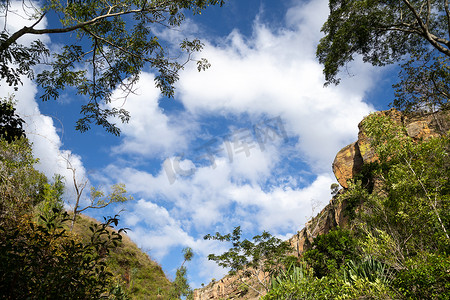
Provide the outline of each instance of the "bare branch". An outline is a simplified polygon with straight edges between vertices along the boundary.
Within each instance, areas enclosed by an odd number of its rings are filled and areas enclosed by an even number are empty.
[[[67,169],[71,170],[72,171],[73,183],[76,193],[76,201],[72,212],[73,214],[70,230],[72,231],[75,223],[76,217],[79,213],[78,206],[79,208],[79,203],[81,199],[81,197],[86,186],[87,186],[88,180],[86,180],[81,184],[78,183],[76,179],[76,170],[72,165],[68,156],[67,158],[63,157],[67,164]]]
[[[78,214],[86,210],[91,208],[94,209],[100,209],[105,207],[112,203],[110,200],[107,204],[106,202],[104,205],[95,206],[97,205],[90,205],[83,208],[79,210],[77,210],[77,214]]]

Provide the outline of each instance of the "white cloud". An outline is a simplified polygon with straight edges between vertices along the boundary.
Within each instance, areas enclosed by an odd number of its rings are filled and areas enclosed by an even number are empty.
[[[177,120],[171,120],[158,105],[161,98],[159,89],[155,87],[154,75],[145,72],[140,75],[139,81],[135,87],[135,91],[124,99],[122,92],[116,92],[113,96],[116,100],[112,101],[108,106],[124,108],[132,115],[129,123],[122,123],[118,124],[124,137],[120,146],[116,147],[115,151],[119,153],[133,153],[145,156],[152,156],[156,154],[171,152],[182,149],[186,142],[186,132],[193,127],[189,126],[187,122],[183,122],[183,126],[179,125]]]
[[[282,232],[288,232],[293,233],[301,228],[314,212],[312,211],[314,202],[319,201],[322,207],[326,204],[330,197],[329,187],[334,180],[327,174],[322,174],[317,177],[312,184],[304,188],[296,189],[281,186],[273,188],[270,192],[264,192],[254,187],[247,185],[232,188],[230,192],[233,198],[239,205],[240,213],[244,219],[250,217],[246,209],[253,208],[258,210],[253,215],[251,222],[258,224],[257,228],[266,230],[277,233]]]
[[[145,249],[149,249],[154,257],[161,260],[167,253],[171,247],[182,245],[193,245],[193,239],[181,227],[178,221],[172,218],[167,210],[163,207],[159,206],[152,202],[141,199],[134,204],[130,212],[124,217],[125,225],[133,226],[133,230],[129,232],[130,237],[137,242],[139,246]]]
[[[356,138],[357,129],[356,124],[374,108],[363,102],[365,91],[373,84],[371,80],[373,75],[366,71],[368,68],[357,63],[353,65],[359,79],[357,84],[347,85],[344,79],[342,86],[323,88],[322,66],[314,59],[315,47],[319,38],[319,27],[327,13],[326,3],[322,1],[315,1],[308,4],[293,8],[288,12],[287,21],[288,27],[274,31],[269,30],[264,24],[255,23],[253,38],[245,38],[237,31],[233,31],[221,45],[215,46],[208,44],[202,53],[213,65],[208,71],[199,73],[193,66],[182,73],[178,86],[179,96],[187,110],[195,114],[235,114],[248,113],[255,115],[281,116],[290,135],[299,136],[298,150],[316,172],[330,171],[329,163],[340,148]],[[309,15],[314,10],[314,18]]]
[[[312,201],[318,201],[325,205],[330,198],[329,188],[334,179],[328,174],[321,174],[314,180],[312,184],[303,188],[293,186],[288,182],[284,185],[273,186],[264,190],[260,184],[251,180],[254,175],[250,172],[250,180],[245,182],[233,180],[234,176],[240,178],[233,168],[234,164],[228,164],[225,158],[217,159],[217,165],[215,169],[209,166],[198,168],[193,176],[187,178],[181,177],[171,186],[162,170],[157,176],[130,168],[118,168],[110,165],[105,173],[114,174],[114,181],[124,181],[130,193],[139,193],[145,199],[153,199],[151,206],[153,210],[162,209],[159,215],[147,218],[149,227],[160,225],[161,214],[166,219],[170,217],[182,224],[185,231],[189,233],[196,232],[208,233],[213,227],[222,230],[229,230],[234,226],[241,225],[251,231],[257,231],[268,230],[274,233],[293,232],[301,228],[308,218],[311,217]],[[128,224],[139,224],[134,212]],[[247,158],[250,162],[253,157],[245,157],[240,160],[242,164]],[[139,212],[146,212],[145,207],[140,207]],[[179,235],[170,238],[176,241]],[[261,157],[256,157],[254,161],[259,161]],[[140,218],[141,222],[147,222]]]
[[[303,227],[307,220],[318,211],[312,211],[315,204],[320,201],[322,207],[327,203],[330,197],[329,187],[333,180],[328,174],[319,175],[310,186],[302,188],[292,188],[289,184],[274,187],[264,192],[260,186],[249,183],[242,185],[231,181],[233,170],[227,162],[225,157],[217,160],[217,168],[202,167],[190,178],[178,178],[174,184],[170,185],[163,172],[155,176],[142,171],[138,171],[130,168],[120,169],[110,166],[107,172],[116,175],[115,180],[126,182],[128,191],[142,195],[142,199],[130,207],[124,215],[124,226],[131,227],[130,237],[143,249],[150,252],[152,256],[161,261],[169,255],[171,260],[181,255],[177,252],[171,254],[171,250],[190,246],[195,252],[195,260],[188,265],[189,271],[196,274],[193,284],[198,287],[201,282],[207,282],[212,278],[221,278],[227,271],[206,259],[210,253],[220,254],[227,250],[230,245],[212,241],[205,241],[201,238],[206,234],[218,231],[224,234],[232,231],[234,227],[240,225],[246,235],[252,235],[266,230],[277,236],[287,238]]]

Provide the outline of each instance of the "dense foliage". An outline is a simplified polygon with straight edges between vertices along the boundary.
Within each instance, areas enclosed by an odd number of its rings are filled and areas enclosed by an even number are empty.
[[[348,72],[347,64],[356,58],[362,57],[363,61],[379,67],[401,61],[398,81],[393,86],[395,90],[395,98],[392,103],[395,108],[409,112],[418,110],[433,111],[447,108],[450,95],[449,59],[450,55],[450,11],[448,1],[436,0],[403,0],[394,2],[383,0],[368,1],[356,0],[329,0],[330,13],[322,28],[325,35],[321,40],[317,48],[317,58],[324,66],[326,85],[332,83],[336,84],[340,83],[339,72],[344,69]]]
[[[68,215],[63,213],[60,217],[56,210],[54,216],[50,219],[42,218],[43,224],[38,224],[30,220],[29,216],[23,216],[19,223],[9,224],[1,227],[0,251],[2,260],[0,284],[1,295],[5,299],[93,299],[108,298],[112,275],[107,269],[105,258],[111,248],[116,247],[121,238],[120,233],[108,230],[110,224],[117,223],[117,219],[113,218],[100,225],[95,224],[91,228],[91,239],[89,243],[78,242],[75,237],[69,234],[59,223],[69,220]]]
[[[365,62],[380,66],[397,61],[405,55],[426,49],[430,46],[446,56],[450,56],[450,43],[448,34],[450,27],[450,12],[448,2],[437,0],[430,1],[418,0],[403,0],[394,2],[387,0],[364,1],[358,0],[329,0],[330,13],[327,20],[322,29],[326,36],[320,40],[317,50],[317,56],[320,62],[324,64],[324,73],[328,83],[339,83],[337,76],[340,69],[353,59],[357,54],[361,55]]]
[[[356,242],[350,231],[341,228],[337,228],[326,234],[317,236],[314,240],[313,248],[304,254],[304,259],[312,269],[314,271],[314,275],[320,278],[342,267],[345,263],[347,261],[357,257],[357,254],[355,250]]]
[[[23,127],[24,120],[19,117],[15,112],[15,108],[11,102],[12,101],[2,101],[0,104],[0,137],[7,141],[7,142],[11,142],[18,138],[25,137],[25,133]]]
[[[4,139],[0,139],[0,225],[10,221],[14,222],[22,215],[31,213],[35,205],[37,205],[51,193],[53,189],[46,189],[47,180],[43,174],[34,169],[34,165],[36,161],[32,156],[30,144],[25,138],[15,140],[10,143]]]
[[[0,294],[3,299],[98,299],[109,292],[112,275],[106,268],[105,257],[112,248],[116,247],[121,238],[120,232],[108,230],[111,224],[117,225],[117,218],[107,219],[105,223],[91,225],[89,242],[80,242],[77,236],[67,231],[64,226],[68,219],[68,214],[61,210],[63,206],[62,194],[64,186],[60,177],[56,176],[51,184],[42,173],[34,169],[35,160],[31,153],[31,147],[24,137],[12,140],[0,139],[0,256],[2,263],[0,267]]]

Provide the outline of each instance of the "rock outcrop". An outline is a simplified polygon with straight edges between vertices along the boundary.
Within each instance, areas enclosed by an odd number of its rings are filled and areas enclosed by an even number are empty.
[[[335,175],[337,180],[342,187],[348,188],[347,181],[352,179],[357,174],[361,171],[363,165],[375,161],[377,158],[373,149],[371,148],[369,139],[362,128],[362,122],[357,126],[359,127],[358,140],[339,151],[336,156],[332,166]],[[431,114],[412,117],[408,118],[395,109],[390,109],[392,110],[377,112],[377,114],[388,116],[393,121],[399,125],[405,125],[406,133],[412,138],[417,139],[426,138],[439,135],[440,132],[448,130],[448,113]]]
[[[371,148],[369,139],[362,128],[362,122],[358,125],[359,129],[358,140],[339,151],[332,165],[333,171],[339,183],[343,188],[332,198],[327,206],[315,217],[308,222],[302,230],[289,239],[289,243],[293,246],[296,255],[300,256],[303,252],[311,247],[314,238],[319,235],[328,233],[329,231],[337,226],[344,227],[348,224],[348,217],[345,212],[346,204],[345,202],[338,201],[338,196],[343,193],[348,187],[348,180],[350,180],[361,171],[364,164],[374,162],[377,158],[373,149]],[[389,117],[396,123],[400,125],[404,125],[407,133],[411,137],[415,139],[426,138],[438,135],[447,132],[450,128],[450,117],[449,112],[437,114],[422,115],[408,118],[396,110],[392,109],[387,111],[376,112]],[[194,300],[231,299],[260,299],[258,293],[251,291],[246,291],[238,284],[236,283],[238,276],[227,276],[220,280],[212,282],[205,287],[194,291]]]

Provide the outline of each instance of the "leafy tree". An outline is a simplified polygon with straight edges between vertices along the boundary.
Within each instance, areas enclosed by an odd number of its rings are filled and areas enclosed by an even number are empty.
[[[116,232],[109,229],[110,225],[117,225],[117,217],[106,219],[104,223],[91,225],[91,238],[85,243],[79,241],[65,230],[62,224],[69,220],[67,213],[56,211],[50,219],[42,218],[44,224],[40,225],[32,221],[30,216],[22,216],[17,223],[8,223],[4,226],[0,226],[0,255],[2,262],[0,269],[0,294],[2,299],[104,299],[108,296],[112,280],[112,274],[107,270],[105,258],[111,249],[116,247],[121,240],[121,230]]]
[[[330,231],[329,233],[320,235],[315,238],[312,245],[312,249],[307,250],[303,255],[304,260],[307,262],[314,271],[314,275],[320,278],[329,274],[338,269],[348,261],[357,257],[356,248],[356,241],[353,237],[350,231],[341,228],[337,228]]]
[[[34,207],[42,201],[50,190],[44,190],[47,180],[45,176],[33,168],[36,161],[33,157],[30,144],[26,138],[22,138],[9,142],[4,139],[0,139],[0,225],[8,221],[16,222],[18,217],[23,215],[32,213]]]
[[[336,196],[338,194],[339,190],[339,184],[335,183],[334,183],[330,185],[331,194],[332,196]]]
[[[106,195],[101,190],[97,190],[95,187],[91,187],[90,198],[90,204],[81,208],[79,202],[81,195],[81,193],[79,198],[77,195],[77,201],[72,212],[72,228],[77,216],[84,211],[88,209],[100,209],[114,203],[121,203],[132,200],[134,198],[131,196],[127,196],[127,192],[124,184],[115,184],[111,187],[112,191]]]
[[[182,296],[186,297],[186,299],[193,299],[193,292],[188,282],[187,277],[187,268],[183,265],[187,262],[191,260],[193,256],[193,252],[191,248],[187,247],[183,249],[184,260],[181,266],[177,269],[176,274],[175,280],[173,281],[172,286],[170,293],[172,299],[178,299]]]
[[[128,121],[130,116],[123,108],[106,108],[101,103],[111,103],[113,90],[120,89],[128,93],[133,92],[133,87],[139,78],[140,73],[146,66],[158,73],[155,82],[164,95],[171,97],[175,91],[173,85],[178,78],[178,72],[191,57],[194,52],[201,50],[203,44],[198,40],[184,40],[180,45],[180,50],[186,52],[182,59],[174,59],[173,53],[169,53],[169,47],[158,39],[157,32],[162,29],[172,29],[182,25],[187,10],[199,15],[208,5],[223,5],[224,0],[154,0],[68,1],[52,0],[44,1],[41,8],[35,7],[32,2],[23,0],[34,23],[30,26],[25,26],[15,32],[8,32],[5,25],[0,34],[0,78],[16,88],[21,82],[21,76],[26,76],[32,79],[35,75],[32,67],[43,62],[49,67],[37,74],[37,82],[43,89],[42,100],[58,99],[61,92],[70,87],[74,87],[77,94],[88,97],[88,102],[81,106],[82,117],[77,121],[76,128],[82,132],[88,130],[92,123],[102,126],[109,132],[117,135],[121,132],[108,118],[112,116],[117,117],[123,122]],[[63,46],[60,52],[51,52],[38,38],[45,34],[71,34],[67,45]],[[12,1],[1,1],[0,6],[0,14],[6,21],[11,8]],[[53,23],[49,28],[38,29],[37,25],[43,22],[44,17],[58,18],[58,22]],[[18,39],[25,36],[38,37],[28,46],[22,45]],[[204,59],[197,61],[199,70],[207,68],[210,64]]]
[[[230,269],[229,274],[233,275],[238,273],[240,282],[261,294],[262,292],[257,285],[253,286],[251,282],[243,280],[249,277],[256,281],[265,291],[269,290],[272,277],[286,267],[286,263],[291,261],[288,255],[294,251],[289,243],[274,237],[265,231],[261,235],[253,236],[253,242],[246,239],[241,240],[242,231],[239,226],[234,229],[232,233],[222,235],[218,232],[213,236],[209,234],[204,237],[206,239],[232,243],[232,248],[221,255],[210,254],[207,259],[215,261],[220,266]]]
[[[436,50],[431,52],[412,52],[409,60],[401,65],[401,70],[399,73],[399,82],[393,85],[395,89],[395,98],[391,105],[400,110],[407,112],[429,111],[434,112],[438,110],[443,110],[448,109],[448,102],[450,98],[450,57],[441,55],[436,55]]]
[[[355,54],[362,55],[363,60],[377,66],[381,66],[398,61],[403,55],[425,50],[430,46],[446,56],[450,57],[450,42],[449,38],[450,26],[450,12],[448,1],[430,0],[403,0],[399,1],[379,0],[362,1],[358,0],[329,0],[330,15],[321,30],[326,34],[321,40],[317,49],[317,56],[320,62],[324,64],[324,72],[327,83],[340,83],[337,77],[338,71],[354,58]]]
[[[394,237],[398,234],[412,243],[423,241],[419,244],[411,245],[410,251],[419,246],[430,249],[443,247],[447,247],[450,241],[448,229],[449,223],[450,187],[449,183],[450,165],[449,151],[450,147],[450,140],[448,134],[438,137],[433,137],[423,141],[415,141],[407,135],[404,127],[396,124],[388,118],[374,114],[365,119],[363,125],[379,158],[380,167],[374,171],[386,193],[368,204],[373,208],[366,216],[368,222],[371,216],[385,215],[391,225],[390,229],[382,225],[386,220],[378,223],[376,228],[384,230]],[[393,233],[394,228],[400,231],[396,234]],[[414,239],[408,238],[411,234]]]
[[[0,102],[0,138],[4,139],[8,142],[11,142],[22,137],[25,137],[25,133],[23,128],[24,120],[19,117],[15,112],[15,107],[13,106],[12,99],[7,100]]]

